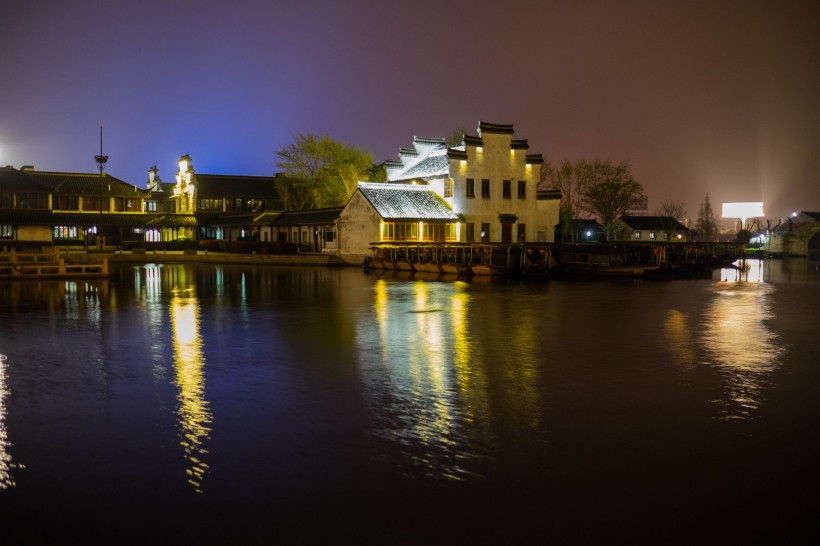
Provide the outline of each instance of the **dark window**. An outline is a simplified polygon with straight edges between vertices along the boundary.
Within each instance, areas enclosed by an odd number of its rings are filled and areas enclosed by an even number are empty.
[[[526,197],[526,181],[520,180],[518,182],[518,198],[521,199],[525,199]]]
[[[54,197],[53,204],[53,210],[79,210],[79,196],[74,196],[60,195]]]
[[[482,179],[482,198],[487,199],[491,198],[490,197],[490,180],[488,179]]]
[[[466,228],[465,240],[468,242],[472,242],[475,240],[474,227],[474,223],[467,223],[465,224]]]
[[[517,241],[522,242],[526,241],[526,225],[524,224],[519,223],[518,225],[517,223]]]
[[[444,197],[452,197],[453,191],[453,180],[449,178],[444,182]]]
[[[502,231],[502,239],[501,237],[503,243],[511,243],[512,224],[508,223],[504,223],[501,225]]]
[[[481,226],[481,231],[480,235],[481,239],[481,242],[489,242],[490,238],[490,224],[488,223],[482,223]]]
[[[474,179],[470,178],[469,178],[467,179],[466,180],[466,197],[469,198],[474,198],[475,196],[475,184]]]
[[[503,198],[506,199],[511,199],[511,181],[509,180],[503,180]]]

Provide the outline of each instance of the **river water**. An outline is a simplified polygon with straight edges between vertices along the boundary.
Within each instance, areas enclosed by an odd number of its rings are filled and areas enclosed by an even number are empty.
[[[817,355],[820,266],[810,259],[749,261],[747,269],[717,269],[711,279],[650,282],[631,280],[560,281],[423,278],[400,273],[364,273],[357,268],[276,267],[175,264],[113,265],[110,280],[0,283],[0,544],[81,539],[86,543],[122,544],[136,539],[183,543],[534,544],[556,543],[703,544],[794,543],[819,529],[820,371]]]

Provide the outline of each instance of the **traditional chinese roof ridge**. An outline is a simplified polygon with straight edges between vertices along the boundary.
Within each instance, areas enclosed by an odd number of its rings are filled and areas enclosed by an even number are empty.
[[[444,138],[422,137],[414,136],[414,146],[419,147],[424,147],[437,148],[446,147],[446,143]]]
[[[383,219],[393,221],[397,220],[418,221],[422,220],[431,221],[457,221],[458,217],[441,197],[427,186],[416,186],[400,184],[370,183],[360,182],[358,190],[373,207]]]
[[[482,138],[470,135],[464,135],[463,140],[464,144],[468,146],[483,146],[483,142]]]
[[[538,153],[539,154],[527,154],[525,159],[527,163],[534,164],[543,164],[544,160],[542,154]]]
[[[514,149],[528,149],[529,147],[528,140],[526,139],[515,139],[511,140],[511,148]]]
[[[454,148],[448,150],[447,156],[449,160],[468,160],[468,155],[465,150]]]
[[[619,219],[630,228],[634,230],[647,230],[670,231],[690,231],[688,228],[672,217],[664,216],[631,216],[625,215]]]
[[[801,210],[801,214],[802,214],[809,217],[814,219],[816,221],[820,221],[820,212],[802,211]]]
[[[195,182],[197,186],[197,197],[214,198],[226,196],[263,197],[278,198],[274,182],[274,176],[247,176],[204,174],[196,173]]]
[[[479,121],[478,130],[479,135],[484,133],[505,134],[513,134],[514,132],[512,124],[499,124],[484,122]]]
[[[402,157],[414,157],[418,156],[419,153],[417,149],[413,148],[413,149],[401,147],[399,151],[399,156]]]
[[[401,161],[397,160],[385,160],[384,163],[384,167],[387,169],[392,169],[401,168],[403,167],[403,163]]]

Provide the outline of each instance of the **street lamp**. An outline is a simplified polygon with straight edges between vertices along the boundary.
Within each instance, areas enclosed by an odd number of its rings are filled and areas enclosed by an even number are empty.
[[[103,170],[108,159],[108,155],[103,155],[103,125],[101,120],[99,125],[100,131],[100,154],[95,156],[96,161],[100,172],[100,197],[99,204],[100,216],[97,236],[98,246],[101,246],[102,241],[101,236],[102,232],[103,196],[104,191]]]

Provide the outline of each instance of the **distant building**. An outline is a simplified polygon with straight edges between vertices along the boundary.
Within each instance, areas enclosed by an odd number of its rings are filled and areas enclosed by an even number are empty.
[[[688,242],[690,230],[674,218],[665,216],[634,216],[624,215],[619,220],[620,227],[616,229],[616,233],[621,234],[619,239],[623,241],[646,242]]]

